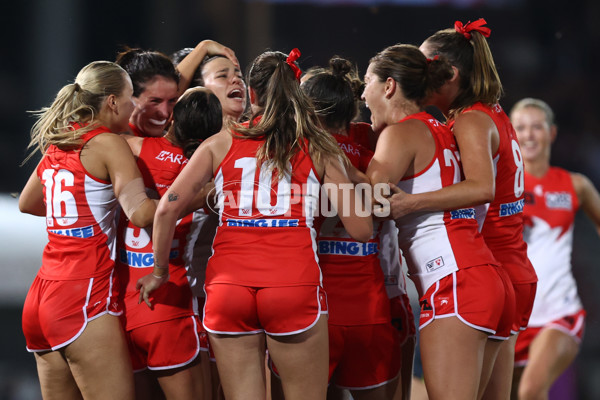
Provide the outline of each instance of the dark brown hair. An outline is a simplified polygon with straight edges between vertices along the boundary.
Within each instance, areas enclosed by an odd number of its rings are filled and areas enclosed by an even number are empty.
[[[415,45],[402,44],[398,44],[386,48],[371,59],[370,63],[373,73],[378,76],[380,81],[385,81],[389,76],[399,84],[403,94],[408,100],[412,100],[422,107],[425,100],[432,92],[436,90],[452,77],[453,72],[450,63],[443,57],[439,57],[431,60],[427,59],[419,49]]]
[[[235,130],[240,135],[247,138],[264,138],[264,143],[256,154],[259,164],[270,159],[272,168],[276,168],[280,177],[289,172],[289,161],[299,151],[304,151],[306,142],[308,145],[308,151],[314,162],[319,163],[322,156],[338,156],[342,159],[346,159],[344,155],[333,138],[321,128],[318,119],[311,102],[301,90],[293,70],[286,61],[287,55],[281,52],[273,51],[267,51],[256,58],[250,67],[247,76],[248,85],[254,92],[256,96],[256,104],[260,110],[253,116],[248,127],[236,126]],[[259,115],[263,116],[256,124],[252,123]]]
[[[430,58],[437,55],[447,58],[453,66],[458,69],[460,80],[460,92],[449,108],[451,115],[455,115],[464,109],[477,102],[492,105],[498,102],[503,93],[502,85],[489,47],[486,39],[479,31],[470,31],[471,38],[467,39],[464,35],[458,32],[453,27],[437,32],[428,38],[423,44],[431,50]]]
[[[329,68],[319,70],[301,85],[302,89],[313,102],[317,115],[319,115],[324,126],[328,129],[348,129],[350,122],[355,118],[358,113],[358,106],[364,85],[358,76],[357,69],[349,60],[336,56],[329,60]]]

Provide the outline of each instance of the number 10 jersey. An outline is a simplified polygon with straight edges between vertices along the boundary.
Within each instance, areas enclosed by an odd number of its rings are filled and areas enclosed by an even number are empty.
[[[220,222],[213,244],[213,254],[207,263],[206,284],[226,283],[258,287],[274,287],[304,285],[320,285],[322,278],[316,253],[316,232],[313,226],[319,205],[321,184],[305,144],[290,160],[287,173],[280,179],[268,160],[258,166],[256,154],[263,140],[245,139],[234,134],[231,147],[215,173],[215,187],[218,203]]]

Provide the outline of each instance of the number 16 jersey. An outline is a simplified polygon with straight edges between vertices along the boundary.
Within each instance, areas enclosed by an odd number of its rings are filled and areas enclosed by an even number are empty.
[[[215,173],[215,188],[218,199],[220,222],[213,244],[213,254],[207,263],[206,284],[226,283],[258,287],[271,287],[305,285],[320,285],[322,277],[316,253],[316,232],[313,226],[319,203],[320,182],[306,145],[292,157],[288,165],[288,173],[280,179],[268,160],[259,165],[255,156],[263,141],[259,139],[245,139],[234,134],[231,147]]]
[[[74,280],[102,276],[113,270],[115,257],[115,217],[118,207],[112,184],[92,176],[84,168],[80,160],[80,151],[84,144],[96,136],[109,131],[106,127],[99,127],[83,135],[81,148],[64,151],[53,145],[49,147],[37,168],[37,173],[44,187],[44,201],[46,205],[46,222],[49,241],[43,252],[42,266],[38,274],[41,278],[49,280]]]

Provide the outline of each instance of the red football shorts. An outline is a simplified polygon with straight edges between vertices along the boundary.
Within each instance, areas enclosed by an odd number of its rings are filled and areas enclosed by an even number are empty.
[[[501,319],[507,299],[506,290],[497,267],[490,265],[481,265],[458,270],[444,277],[429,287],[420,300],[421,309],[419,329],[422,329],[437,318],[456,317],[468,326],[494,335],[500,327]]]
[[[512,329],[515,319],[515,314],[518,308],[517,307],[514,286],[508,274],[504,268],[496,268],[499,275],[502,280],[503,286],[506,294],[505,305],[501,315],[500,322],[495,334],[489,336],[491,339],[506,340],[514,333]]]
[[[532,310],[537,287],[537,283],[526,283],[522,284],[513,284],[515,294],[516,304],[514,319],[512,325],[512,333],[514,334],[526,329]]]
[[[382,324],[347,326],[329,325],[329,350],[330,354],[329,369],[330,382],[338,387],[352,390],[371,389],[385,384],[398,376],[401,368],[401,350],[396,329],[389,323]]]
[[[529,348],[532,342],[542,330],[549,329],[556,329],[572,337],[577,343],[581,342],[584,333],[586,312],[583,309],[572,315],[569,315],[553,321],[543,326],[537,327],[528,327],[518,335],[515,350],[515,366],[524,366],[527,364],[529,356]]]
[[[105,276],[78,280],[45,280],[37,276],[33,282],[26,297],[22,317],[22,327],[26,341],[27,349],[32,352],[54,350],[61,348],[76,340],[84,330],[88,322],[105,314],[120,315],[122,311],[121,305],[117,302],[118,286],[115,275],[111,272]]]
[[[271,335],[285,335],[298,334],[311,328],[318,321],[320,314],[327,314],[327,303],[325,291],[319,286],[298,286],[258,288],[229,284],[212,284],[205,285],[206,299],[204,310],[204,326],[209,333],[222,334],[246,334],[264,332]]]
[[[147,368],[151,370],[162,370],[179,368],[187,365],[196,359],[200,350],[200,340],[198,332],[199,318],[195,316],[181,317],[170,320],[153,323],[135,328],[126,333],[133,370],[137,372]]]
[[[416,330],[413,312],[410,304],[410,300],[407,294],[403,294],[392,298],[390,300],[391,320],[392,324],[396,329],[399,335],[400,347],[406,342],[408,338],[416,336]]]

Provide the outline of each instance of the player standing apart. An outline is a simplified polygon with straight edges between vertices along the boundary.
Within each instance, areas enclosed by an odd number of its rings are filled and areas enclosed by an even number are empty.
[[[583,175],[550,165],[551,146],[555,139],[557,131],[552,110],[546,103],[538,99],[526,98],[516,103],[509,115],[518,136],[525,165],[525,226],[524,237],[528,244],[528,255],[539,278],[537,292],[528,326],[518,337],[515,354],[515,380],[513,388],[513,397],[524,400],[535,399],[547,399],[551,385],[573,361],[579,349],[585,325],[585,313],[578,295],[576,283],[572,273],[571,255],[573,247],[573,235],[575,215],[578,209],[582,209],[600,232],[600,195],[589,179]]]

